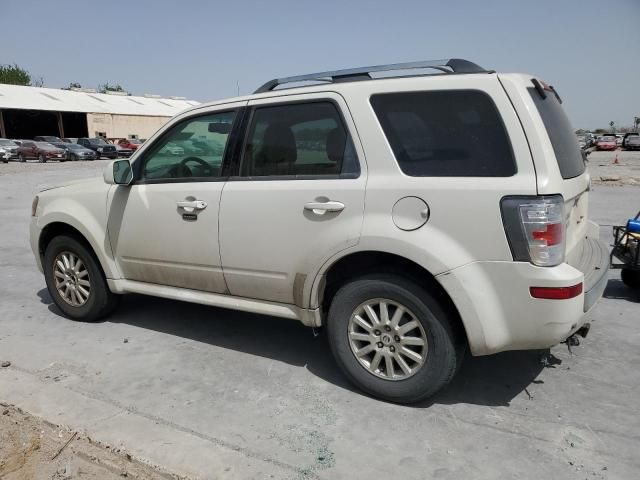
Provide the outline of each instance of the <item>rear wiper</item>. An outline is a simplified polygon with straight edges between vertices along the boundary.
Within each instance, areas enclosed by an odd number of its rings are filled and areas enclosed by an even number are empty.
[[[547,97],[546,91],[551,91],[561,105],[563,103],[561,98],[553,86],[547,85],[542,83],[536,79],[531,79],[532,82],[537,92],[538,92],[542,99],[546,99]]]
[[[537,92],[538,92],[542,99],[546,99],[547,95],[542,86],[540,82],[536,79],[531,80]]]

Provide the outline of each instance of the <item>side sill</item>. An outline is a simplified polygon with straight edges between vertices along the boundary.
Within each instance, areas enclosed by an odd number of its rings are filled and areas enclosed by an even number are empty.
[[[300,321],[306,326],[317,327],[321,325],[320,309],[305,309],[292,305],[214,293],[122,279],[107,279],[108,286],[113,293],[134,293],[154,296],[200,304],[259,314],[268,315]]]

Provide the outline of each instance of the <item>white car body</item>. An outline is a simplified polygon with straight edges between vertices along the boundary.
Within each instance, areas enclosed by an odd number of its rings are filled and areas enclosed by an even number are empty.
[[[31,224],[31,246],[42,271],[42,232],[67,226],[82,234],[97,256],[112,293],[133,292],[295,319],[315,328],[323,325],[326,313],[323,300],[327,276],[336,263],[356,254],[378,253],[403,259],[434,279],[450,299],[459,314],[470,350],[476,356],[507,350],[545,348],[563,341],[583,325],[586,313],[603,292],[606,275],[598,277],[589,290],[565,301],[533,298],[529,287],[562,287],[585,282],[585,272],[578,268],[586,239],[598,243],[598,226],[586,219],[590,178],[587,172],[566,181],[562,178],[547,131],[527,90],[531,84],[531,75],[484,73],[478,74],[422,76],[329,84],[273,91],[201,105],[177,115],[135,152],[130,162],[135,165],[171,127],[191,116],[235,108],[289,102],[327,100],[338,106],[360,162],[360,176],[341,180],[260,180],[115,185],[110,171],[102,177],[41,192]],[[370,104],[371,95],[388,92],[439,91],[472,90],[484,92],[493,100],[503,122],[517,163],[517,174],[507,177],[413,177],[402,173]],[[562,195],[565,202],[566,228],[566,260],[557,266],[543,267],[514,259],[506,235],[499,203],[506,195]],[[344,210],[327,221],[320,221],[303,208],[305,204],[321,197],[342,202]],[[186,222],[176,212],[176,202],[192,197],[207,203],[197,222]],[[411,200],[396,206],[400,199],[421,198],[428,206],[428,221],[417,229],[400,229],[405,216],[413,222],[416,212]]]

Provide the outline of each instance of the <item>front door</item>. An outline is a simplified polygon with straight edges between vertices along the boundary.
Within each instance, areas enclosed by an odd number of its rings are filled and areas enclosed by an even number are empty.
[[[244,144],[235,173],[226,184],[221,198],[220,221],[220,247],[225,280],[232,295],[307,306],[302,294],[309,273],[314,272],[332,255],[357,243],[362,228],[366,174],[363,158],[345,102],[338,94],[323,93],[287,96],[284,104],[282,98],[249,101],[249,117]]]
[[[133,162],[134,182],[132,186],[116,186],[111,190],[108,229],[110,242],[122,276],[128,280],[220,293],[224,293],[226,289],[221,267],[218,239],[218,217],[220,197],[225,181],[223,166],[229,136],[239,105],[229,105],[222,111],[192,116],[176,122],[146,148]]]

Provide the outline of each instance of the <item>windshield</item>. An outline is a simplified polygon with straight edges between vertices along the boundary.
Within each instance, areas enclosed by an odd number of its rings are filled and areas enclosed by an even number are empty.
[[[0,145],[7,146],[17,146],[17,144],[10,140],[4,139],[0,139]]]
[[[72,149],[83,149],[85,148],[80,145],[76,144],[67,144],[66,147]]]
[[[600,141],[607,142],[614,142],[616,141],[616,137],[614,136],[604,136],[600,138]]]
[[[108,145],[107,142],[106,142],[102,139],[94,138],[96,139],[89,139],[89,143],[93,145]]]
[[[39,147],[46,149],[52,149],[56,148],[56,147],[46,142],[36,142],[36,145]]]

